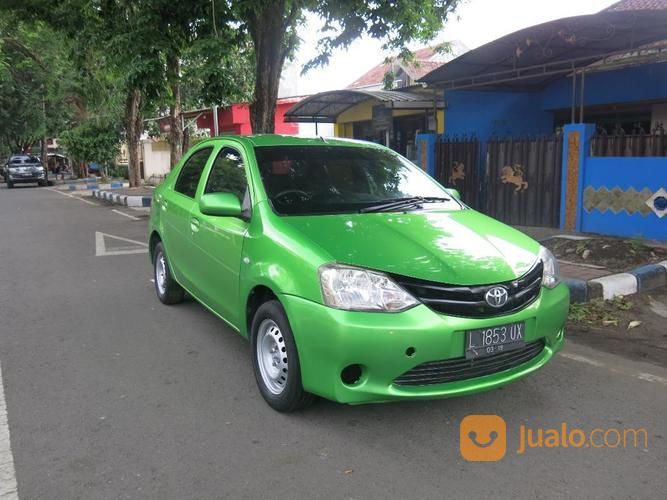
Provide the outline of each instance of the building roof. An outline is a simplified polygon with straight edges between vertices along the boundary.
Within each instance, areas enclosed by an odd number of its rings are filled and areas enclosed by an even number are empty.
[[[605,12],[628,11],[637,10],[667,10],[667,0],[620,0],[602,11]]]
[[[539,88],[578,69],[586,67],[609,56],[627,53],[666,38],[667,10],[661,10],[605,11],[596,14],[564,18],[540,24],[514,32],[466,53],[422,77],[420,81],[447,89],[464,88]]]
[[[446,61],[446,57],[434,47],[426,47],[414,51],[414,62],[404,63],[398,60],[394,62],[383,62],[377,65],[346,87],[348,89],[356,89],[383,85],[385,74],[393,69],[394,65],[397,64],[415,81],[440,66]]]
[[[434,104],[432,98],[413,92],[358,89],[346,89],[319,93],[308,97],[296,104],[285,113],[285,122],[305,122],[328,123],[335,122],[338,116],[348,109],[366,100],[374,99],[383,103],[390,108],[413,109],[432,109]],[[442,107],[444,103],[440,102],[435,105]]]

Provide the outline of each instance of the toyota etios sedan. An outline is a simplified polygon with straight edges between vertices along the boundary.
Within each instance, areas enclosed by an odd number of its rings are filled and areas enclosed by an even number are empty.
[[[516,380],[540,368],[561,348],[569,300],[568,288],[559,281],[557,262],[549,251],[525,235],[464,205],[455,190],[445,189],[416,166],[387,148],[369,143],[336,139],[309,139],[269,135],[249,137],[219,137],[194,146],[154,193],[148,237],[157,295],[165,305],[180,302],[186,291],[250,341],[252,365],[260,392],[270,406],[282,412],[302,408],[316,395],[346,404],[456,396],[495,388]]]

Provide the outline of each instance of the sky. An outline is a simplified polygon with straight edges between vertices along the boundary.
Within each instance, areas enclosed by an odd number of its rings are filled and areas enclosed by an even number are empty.
[[[457,40],[472,49],[517,30],[554,19],[597,12],[613,4],[618,0],[466,0],[458,9],[455,16],[447,21],[443,29],[434,42]],[[290,94],[306,95],[323,91],[344,88],[389,55],[382,51],[380,42],[372,39],[364,38],[355,42],[346,50],[342,50],[335,53],[326,67],[313,70],[298,78],[296,86],[290,86]],[[321,22],[316,16],[310,16],[301,36],[303,41],[296,57],[291,76],[296,76],[305,62],[316,55],[316,43]],[[419,46],[410,46],[413,50]]]

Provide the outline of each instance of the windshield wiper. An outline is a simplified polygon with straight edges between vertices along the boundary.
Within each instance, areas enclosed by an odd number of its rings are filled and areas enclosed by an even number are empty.
[[[359,210],[360,213],[364,213],[388,211],[394,209],[408,208],[409,207],[426,203],[435,203],[448,201],[452,198],[442,197],[430,197],[432,196],[425,197],[417,196],[415,197],[399,198],[389,202],[385,201],[379,204],[368,206],[370,207],[365,207]]]

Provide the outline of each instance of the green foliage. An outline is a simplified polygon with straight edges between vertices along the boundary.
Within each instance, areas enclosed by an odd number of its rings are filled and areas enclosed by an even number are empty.
[[[324,18],[324,24],[321,29],[323,35],[318,42],[319,55],[305,65],[304,71],[327,64],[331,55],[334,50],[347,47],[354,41],[364,35],[376,39],[383,40],[383,49],[400,52],[399,57],[409,57],[408,43],[415,41],[426,43],[435,37],[447,19],[454,11],[461,0],[404,0],[400,2],[369,2],[362,0],[323,0],[311,2],[306,8]]]
[[[396,78],[396,74],[393,70],[389,70],[384,74],[383,79],[383,89],[386,90],[392,90],[394,87],[394,82]]]
[[[586,303],[579,303],[571,304],[568,319],[573,322],[600,326],[617,325],[619,321],[619,312],[632,309],[634,303],[623,296],[617,296],[610,300],[595,299]]]
[[[89,163],[96,162],[103,166],[108,167],[115,163],[115,159],[118,155],[121,141],[121,135],[118,124],[97,122],[97,120],[90,120],[64,132],[59,138],[70,155],[77,160]]]
[[[58,77],[60,71],[68,68],[65,45],[59,41],[52,30],[42,23],[26,23],[12,14],[0,18],[0,124],[0,141],[7,150],[20,151],[59,129],[67,119],[67,108],[64,103],[63,90]]]

